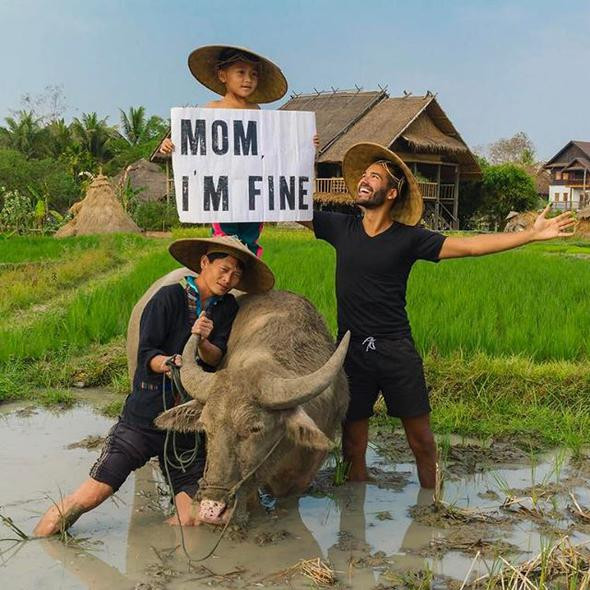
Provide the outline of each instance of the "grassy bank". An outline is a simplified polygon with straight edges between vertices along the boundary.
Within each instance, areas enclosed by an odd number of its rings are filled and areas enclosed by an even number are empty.
[[[476,259],[416,264],[408,287],[408,309],[417,345],[424,355],[428,379],[431,386],[436,431],[481,436],[524,436],[545,444],[566,444],[573,448],[590,443],[587,394],[590,390],[589,357],[590,302],[586,296],[590,289],[589,244],[556,242],[532,245],[510,253]],[[111,386],[123,391],[127,388],[123,341],[129,314],[137,299],[154,280],[177,265],[166,252],[168,241],[135,236],[104,236],[63,240],[48,238],[13,238],[0,240],[0,307],[5,319],[0,330],[0,400],[27,398],[33,390],[60,390],[76,383]],[[275,272],[278,288],[297,292],[309,298],[325,317],[331,329],[335,332],[334,253],[329,245],[312,239],[310,232],[266,229],[264,235],[265,259]],[[206,234],[206,230],[175,232],[175,237]]]

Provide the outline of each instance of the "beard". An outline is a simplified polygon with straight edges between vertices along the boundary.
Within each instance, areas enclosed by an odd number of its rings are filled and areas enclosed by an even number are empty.
[[[387,191],[386,189],[381,189],[376,191],[367,197],[361,197],[357,194],[355,201],[356,205],[364,208],[369,209],[377,208],[383,205],[386,199]]]

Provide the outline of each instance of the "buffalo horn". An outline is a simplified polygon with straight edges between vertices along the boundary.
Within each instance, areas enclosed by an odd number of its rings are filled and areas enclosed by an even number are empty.
[[[263,382],[258,400],[264,407],[277,410],[293,408],[305,403],[321,393],[333,382],[345,359],[350,339],[350,332],[347,332],[336,350],[324,365],[312,373],[307,375],[293,378],[270,377]]]

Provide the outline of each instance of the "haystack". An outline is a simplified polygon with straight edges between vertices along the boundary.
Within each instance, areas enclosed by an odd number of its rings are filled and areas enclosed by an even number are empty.
[[[520,213],[513,211],[505,218],[507,222],[503,231],[510,232],[519,232],[529,228],[534,222],[538,214],[539,213],[529,211]]]
[[[503,231],[510,232],[516,232],[526,230],[532,226],[539,212],[531,211],[520,213],[512,211],[506,218],[507,223]],[[590,207],[576,211],[577,222],[575,228],[574,236],[580,239],[590,239]]]
[[[114,190],[107,177],[103,175],[97,175],[88,189],[84,199],[74,204],[69,210],[75,217],[55,233],[55,237],[59,238],[80,235],[107,233],[140,233],[140,229],[128,215],[116,197]]]

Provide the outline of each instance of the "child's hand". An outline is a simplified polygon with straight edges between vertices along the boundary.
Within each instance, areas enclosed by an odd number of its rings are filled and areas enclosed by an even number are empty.
[[[313,137],[313,143],[316,150],[319,148],[320,143],[318,134],[315,134]]]
[[[160,147],[160,153],[165,154],[171,154],[174,150],[174,145],[171,140],[169,137],[165,138]]]

